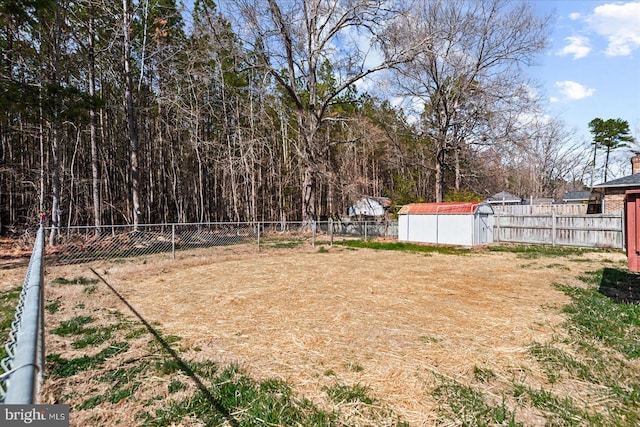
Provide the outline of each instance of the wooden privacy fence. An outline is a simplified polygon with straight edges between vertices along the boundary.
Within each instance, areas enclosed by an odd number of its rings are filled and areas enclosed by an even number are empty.
[[[529,214],[500,212],[495,214],[494,241],[503,242],[542,244],[584,247],[611,248],[624,249],[623,213],[613,214],[587,215],[570,215],[560,214],[553,211],[545,214]]]

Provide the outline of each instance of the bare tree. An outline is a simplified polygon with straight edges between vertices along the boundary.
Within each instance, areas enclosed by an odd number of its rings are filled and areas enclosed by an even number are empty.
[[[424,106],[422,125],[427,139],[431,141],[435,149],[435,199],[442,202],[445,191],[445,172],[455,160],[464,144],[486,144],[497,135],[508,136],[510,128],[516,124],[521,102],[529,102],[521,67],[532,63],[533,59],[546,45],[547,19],[537,17],[528,2],[516,3],[504,0],[417,0],[404,28],[415,28],[414,34],[407,34],[408,40],[429,38],[432,42],[415,60],[397,67],[401,93],[423,100]],[[456,170],[458,185],[460,171]]]
[[[302,220],[309,225],[317,216],[316,200],[317,178],[324,166],[322,161],[325,146],[320,135],[321,128],[325,123],[332,104],[336,98],[357,82],[374,73],[410,59],[415,51],[415,46],[422,44],[424,40],[417,40],[409,44],[390,43],[387,38],[401,12],[394,3],[382,0],[338,0],[334,1],[318,0],[237,0],[235,4],[239,13],[238,30],[245,29],[244,42],[252,48],[254,66],[270,74],[292,104],[297,117],[298,142],[296,153],[302,169]],[[320,68],[327,62],[331,64],[337,83],[331,87],[322,86],[318,77]]]
[[[522,153],[522,166],[526,165],[531,177],[528,194],[534,197],[559,197],[558,191],[563,189],[566,183],[572,183],[576,181],[581,181],[581,177],[589,164],[589,154],[584,148],[583,143],[574,141],[572,133],[568,131],[562,122],[556,119],[549,120],[541,115],[527,123],[529,141]]]

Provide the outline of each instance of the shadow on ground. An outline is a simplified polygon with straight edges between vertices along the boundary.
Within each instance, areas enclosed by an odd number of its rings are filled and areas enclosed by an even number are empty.
[[[605,268],[603,272],[602,278],[599,289],[600,293],[620,303],[640,304],[640,273],[634,273],[627,270],[610,268]]]
[[[235,427],[241,426],[237,421],[219,400],[215,398],[207,388],[200,378],[193,370],[177,353],[155,328],[149,324],[135,308],[109,283],[98,273],[93,268],[89,268],[133,313],[144,325],[146,328],[155,338],[164,349],[174,360],[185,374],[194,382],[196,386],[202,393],[204,397],[226,420],[228,425]]]

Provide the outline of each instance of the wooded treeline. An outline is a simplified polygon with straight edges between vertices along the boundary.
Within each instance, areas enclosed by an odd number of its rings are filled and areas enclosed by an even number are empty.
[[[540,119],[538,100],[524,76],[527,67],[544,48],[548,19],[535,16],[528,4],[498,0],[415,1],[405,10],[403,3],[378,0],[228,0],[216,5],[212,0],[197,0],[188,8],[173,0],[4,0],[0,4],[2,58],[0,138],[0,218],[3,228],[17,229],[37,223],[40,211],[50,210],[53,224],[65,225],[214,221],[279,221],[308,220],[344,213],[351,203],[363,196],[387,196],[397,205],[418,201],[480,199],[502,190],[534,197],[551,195],[567,183],[580,182],[587,167],[580,150],[566,149],[570,137],[559,122]],[[393,107],[379,89],[383,86],[388,96],[411,98],[421,112]]]

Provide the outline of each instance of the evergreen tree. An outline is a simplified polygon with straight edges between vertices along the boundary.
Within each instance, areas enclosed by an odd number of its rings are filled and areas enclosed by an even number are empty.
[[[620,148],[627,147],[627,143],[635,141],[630,134],[629,126],[628,122],[619,118],[604,120],[600,118],[594,118],[589,124],[589,129],[593,136],[594,154],[593,162],[595,166],[597,150],[600,148],[605,151],[604,180],[606,183],[608,176],[609,158],[612,151]]]

